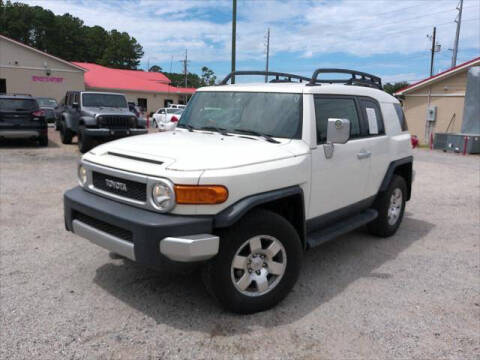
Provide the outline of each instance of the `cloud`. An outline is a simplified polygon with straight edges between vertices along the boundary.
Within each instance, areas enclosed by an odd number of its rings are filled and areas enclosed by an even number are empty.
[[[359,59],[390,55],[389,61],[394,65],[396,54],[417,56],[428,52],[429,41],[426,37],[432,30],[433,25],[437,25],[437,38],[445,50],[452,47],[455,30],[456,1],[437,0],[433,1],[413,0],[401,1],[289,1],[272,0],[268,1],[238,1],[237,44],[237,61],[242,62],[260,62],[265,58],[265,34],[267,27],[271,28],[271,50],[272,60],[277,54],[295,63],[294,56],[307,61],[331,54],[345,54]],[[145,49],[144,61],[169,62],[173,56],[178,61],[188,47],[189,58],[196,62],[205,64],[218,61],[229,61],[231,41],[231,1],[125,1],[21,0],[27,3],[50,9],[57,14],[68,12],[82,19],[88,25],[99,25],[105,28],[126,31],[137,39]],[[465,0],[460,42],[461,50],[468,49],[470,53],[480,53],[480,0]]]

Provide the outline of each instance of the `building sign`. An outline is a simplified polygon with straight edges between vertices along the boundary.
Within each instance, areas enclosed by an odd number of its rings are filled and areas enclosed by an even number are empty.
[[[63,79],[65,79],[61,77],[57,77],[39,76],[32,76],[32,80],[35,82],[48,82],[59,83],[63,83]]]

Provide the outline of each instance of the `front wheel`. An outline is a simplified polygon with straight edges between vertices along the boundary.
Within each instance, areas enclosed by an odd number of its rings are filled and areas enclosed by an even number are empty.
[[[60,134],[61,142],[64,144],[71,144],[72,140],[73,134],[71,130],[67,128],[65,121],[61,121],[60,124]]]
[[[89,151],[92,147],[92,139],[85,134],[85,128],[83,125],[79,130],[77,137],[78,141],[78,148],[81,153],[85,153]]]
[[[301,265],[303,251],[300,239],[294,227],[283,217],[270,211],[259,209],[248,214],[241,220],[230,228],[220,232],[220,249],[218,254],[207,266],[204,280],[208,289],[219,301],[222,306],[234,312],[241,313],[252,313],[269,309],[285,298],[294,285],[298,277]]]

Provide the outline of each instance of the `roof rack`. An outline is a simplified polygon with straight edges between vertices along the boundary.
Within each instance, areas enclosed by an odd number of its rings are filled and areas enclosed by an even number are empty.
[[[298,75],[286,73],[279,72],[253,71],[234,71],[227,75],[218,85],[226,85],[230,79],[234,76],[241,75],[255,75],[272,76],[276,78],[269,81],[275,83],[282,82],[292,82],[292,78],[293,79],[299,80],[300,84],[302,81],[309,82],[312,80],[310,78]],[[285,79],[280,79],[281,76]]]
[[[381,80],[381,78],[370,74],[354,70],[345,69],[327,68],[318,68],[313,74],[308,84],[310,86],[312,86],[323,83],[339,83],[349,85],[354,85],[370,87],[379,89],[383,91]],[[350,74],[351,78],[346,80],[342,79],[318,79],[318,75],[325,73],[339,73]]]
[[[0,95],[6,96],[10,96],[14,97],[17,96],[28,97],[32,97],[32,95],[31,94],[23,93],[12,93],[0,92]]]

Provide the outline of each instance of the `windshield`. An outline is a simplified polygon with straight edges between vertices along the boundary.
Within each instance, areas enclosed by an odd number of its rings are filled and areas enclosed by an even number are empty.
[[[47,98],[38,98],[36,99],[40,106],[41,107],[53,107],[57,106],[57,103],[55,99]]]
[[[85,93],[82,96],[82,105],[85,107],[108,107],[127,108],[127,102],[124,96],[120,95],[110,94]]]
[[[183,111],[183,109],[172,109],[168,108],[170,109],[166,109],[167,113],[170,114],[181,114]]]
[[[225,92],[198,92],[191,99],[178,124],[179,127],[192,127],[198,129],[205,127],[224,129],[229,132],[237,132],[241,134],[241,130],[248,130],[274,137],[300,139],[302,126],[302,94],[275,93]]]
[[[36,100],[32,99],[19,99],[5,98],[1,98],[0,101],[0,111],[33,111],[38,109],[38,104]]]

